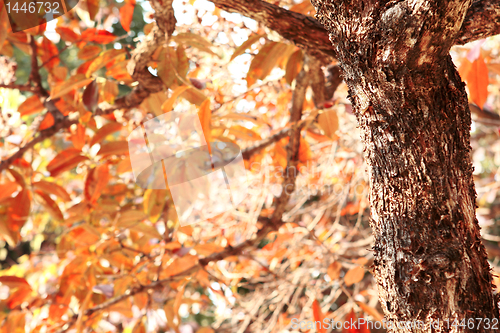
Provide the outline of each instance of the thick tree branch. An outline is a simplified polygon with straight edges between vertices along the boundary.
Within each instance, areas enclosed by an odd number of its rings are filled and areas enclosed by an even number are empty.
[[[459,33],[459,35],[454,44],[460,45],[480,39],[500,34],[500,2],[493,0],[481,0],[473,2],[467,13]]]
[[[213,3],[220,8],[229,12],[239,13],[255,20],[280,34],[284,38],[290,40],[298,46],[306,50],[321,61],[323,65],[331,61],[335,56],[335,50],[330,41],[328,33],[319,21],[309,16],[287,10],[279,6],[260,0],[212,0]],[[483,0],[474,2],[467,13],[461,29],[455,43],[461,45],[476,40],[495,35],[500,33],[500,3],[494,0]]]
[[[290,40],[298,46],[305,49],[308,53],[317,58],[324,64],[331,62],[335,56],[335,51],[329,39],[328,33],[320,23],[315,19],[309,16],[287,10],[279,6],[260,0],[211,0],[218,7],[229,12],[238,13],[255,20],[280,34],[284,38]]]

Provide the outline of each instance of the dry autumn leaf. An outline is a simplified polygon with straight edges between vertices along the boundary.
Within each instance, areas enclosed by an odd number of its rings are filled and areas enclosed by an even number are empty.
[[[358,266],[356,267],[351,269],[347,271],[344,277],[344,281],[346,285],[346,286],[350,286],[361,281],[364,277],[365,271],[362,267]]]

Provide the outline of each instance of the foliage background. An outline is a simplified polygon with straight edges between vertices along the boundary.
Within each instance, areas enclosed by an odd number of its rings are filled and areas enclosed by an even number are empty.
[[[0,284],[0,319],[2,332],[232,332],[273,332],[294,331],[291,320],[354,319],[382,320],[376,289],[370,273],[372,239],[368,224],[367,189],[361,145],[344,83],[326,101],[317,101],[299,72],[311,76],[316,67],[329,85],[333,85],[333,73],[314,64],[313,57],[254,20],[223,11],[207,1],[172,1],[177,24],[174,34],[166,40],[139,51],[157,25],[150,2],[129,0],[115,2],[81,1],[74,11],[44,26],[16,34],[9,31],[5,8],[0,13],[0,158],[4,161],[38,136],[43,137],[21,156],[0,166]],[[191,226],[180,226],[169,191],[140,189],[133,181],[126,137],[141,122],[172,110],[197,113],[209,121],[203,127],[207,138],[237,143],[246,152],[256,152],[245,157],[251,195],[236,209]],[[498,76],[500,72],[498,37],[454,48],[452,54],[468,87],[473,113],[472,143],[478,198],[478,215],[494,272],[499,271],[498,170],[500,165]],[[158,77],[149,93],[127,102],[142,83],[127,66],[131,61],[146,63],[149,72]],[[309,1],[276,1],[276,5],[311,16],[315,13]],[[300,108],[303,118],[301,130],[292,126],[290,110]],[[286,176],[286,166],[300,170],[295,180]],[[294,194],[283,196],[283,189],[296,182]],[[305,101],[296,105],[302,87]],[[54,104],[65,119],[47,105]],[[365,326],[348,332],[370,331]],[[148,58],[137,61],[142,51]]]

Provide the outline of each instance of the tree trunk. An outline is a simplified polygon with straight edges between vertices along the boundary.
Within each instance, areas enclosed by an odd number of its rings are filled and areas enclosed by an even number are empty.
[[[392,332],[488,332],[500,329],[497,301],[493,293],[493,285],[486,253],[480,239],[479,227],[475,215],[475,190],[472,175],[470,136],[470,114],[464,85],[449,55],[450,50],[471,1],[424,1],[311,0],[318,11],[317,16],[328,30],[344,75],[361,130],[370,181],[371,225],[375,236],[374,255],[374,275],[379,287],[379,298]]]

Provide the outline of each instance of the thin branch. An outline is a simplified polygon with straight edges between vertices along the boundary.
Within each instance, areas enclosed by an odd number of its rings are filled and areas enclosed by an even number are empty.
[[[275,202],[275,209],[271,217],[270,225],[283,224],[282,218],[291,195],[295,189],[295,182],[297,174],[297,166],[299,158],[300,136],[301,129],[299,128],[298,123],[301,119],[306,92],[310,79],[308,68],[309,57],[306,57],[306,61],[302,69],[296,77],[296,82],[292,97],[292,104],[290,112],[290,121],[294,123],[291,128],[289,141],[287,147],[287,164],[286,171],[282,185],[282,192]]]
[[[295,123],[293,123],[267,138],[261,141],[260,141],[253,145],[246,148],[242,149],[242,153],[243,159],[247,160],[251,158],[255,154],[274,143],[290,135],[290,133],[294,125],[300,130],[304,128],[311,119],[307,118]]]
[[[13,89],[17,89],[21,91],[26,91],[35,92],[35,88],[29,85],[25,84],[24,85],[16,84],[10,83],[12,84],[0,84],[0,88]]]
[[[40,74],[39,69],[37,55],[37,45],[34,36],[30,36],[29,41],[31,49],[31,64],[30,81],[32,82],[36,92],[40,95],[44,97],[48,97],[49,95],[47,91],[43,88]]]

